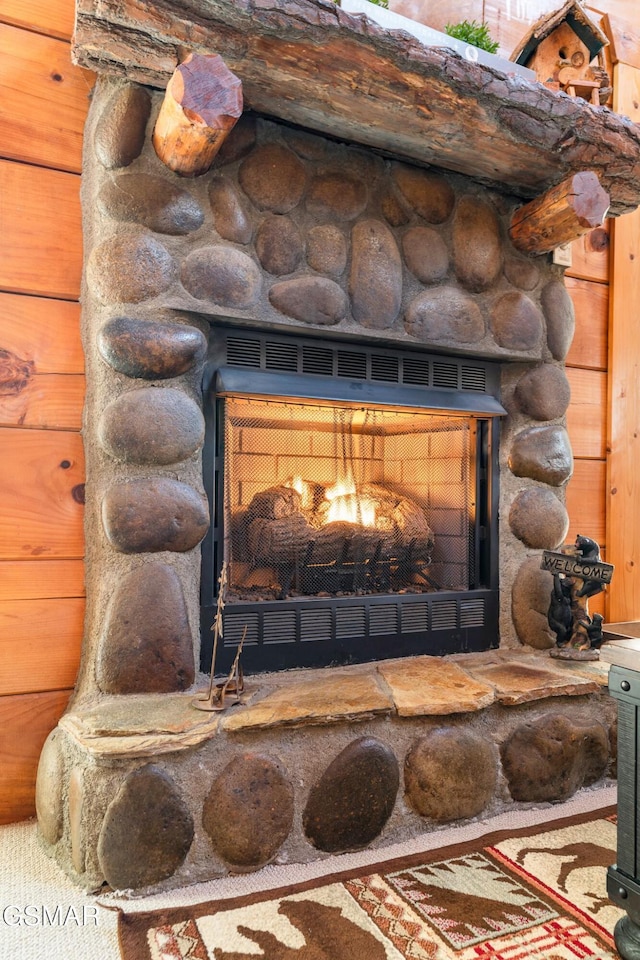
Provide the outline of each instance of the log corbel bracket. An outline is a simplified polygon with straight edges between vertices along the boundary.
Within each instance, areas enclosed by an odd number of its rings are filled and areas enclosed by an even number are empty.
[[[595,172],[583,171],[574,174],[530,202],[517,209],[512,216],[509,233],[512,242],[517,249],[525,253],[536,255],[547,253],[561,245],[573,241],[583,234],[603,224],[610,205],[610,195],[603,189]]]
[[[242,114],[243,105],[242,86],[240,79],[230,71],[220,56],[191,53],[175,70],[167,86],[165,95],[155,126],[152,139],[157,154],[166,166],[181,176],[190,177],[199,176],[208,170],[220,148]]]

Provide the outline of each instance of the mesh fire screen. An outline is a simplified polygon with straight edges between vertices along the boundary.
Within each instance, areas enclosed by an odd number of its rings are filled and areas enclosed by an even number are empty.
[[[318,403],[228,397],[225,401],[224,430],[224,549],[229,575],[228,601],[277,600],[293,597],[335,597],[385,593],[429,593],[440,590],[469,590],[474,580],[476,422],[473,417],[387,408],[358,408]]]

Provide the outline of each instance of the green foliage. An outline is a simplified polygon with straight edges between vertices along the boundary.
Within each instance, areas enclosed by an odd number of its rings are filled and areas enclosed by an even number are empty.
[[[477,47],[485,50],[490,53],[495,53],[499,46],[498,42],[492,40],[489,33],[487,22],[479,23],[473,19],[472,21],[464,20],[456,24],[447,24],[445,27],[445,33],[450,36]]]
[[[383,8],[388,9],[389,4],[389,0],[370,0],[368,1]]]

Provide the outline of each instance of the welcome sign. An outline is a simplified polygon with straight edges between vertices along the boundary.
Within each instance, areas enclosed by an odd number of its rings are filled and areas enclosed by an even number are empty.
[[[611,582],[614,569],[614,565],[600,561],[590,560],[575,556],[545,550],[542,557],[541,568],[553,574],[563,574],[567,576],[587,580],[597,581],[603,584],[607,584]]]

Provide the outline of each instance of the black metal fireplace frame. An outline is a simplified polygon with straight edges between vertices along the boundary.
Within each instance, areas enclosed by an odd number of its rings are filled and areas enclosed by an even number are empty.
[[[485,650],[499,646],[498,504],[499,500],[498,447],[500,417],[506,414],[499,402],[499,365],[488,361],[440,355],[378,343],[314,337],[219,324],[212,328],[209,355],[203,382],[204,408],[207,427],[203,459],[204,483],[210,503],[212,523],[202,548],[201,607],[201,669],[210,671],[213,627],[224,542],[224,396],[264,397],[474,415],[478,427],[476,445],[476,513],[472,565],[476,578],[470,590],[412,594],[385,593],[361,596],[289,598],[281,600],[237,601],[227,604],[223,616],[224,630],[217,657],[216,671],[227,671],[245,627],[247,631],[242,658],[246,673],[363,662],[422,654],[439,655]]]

